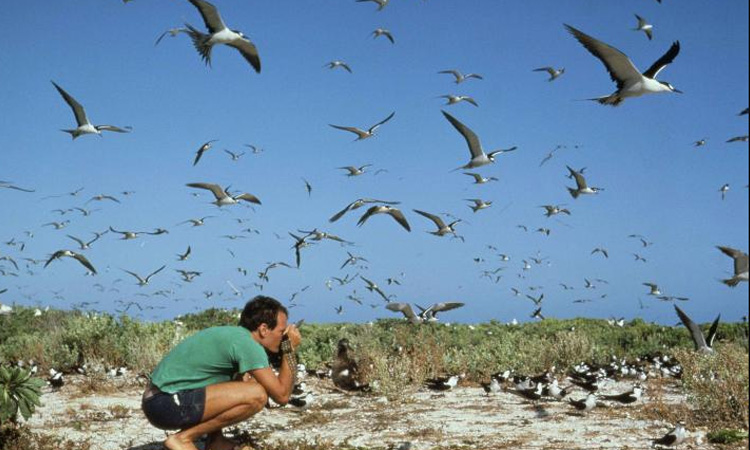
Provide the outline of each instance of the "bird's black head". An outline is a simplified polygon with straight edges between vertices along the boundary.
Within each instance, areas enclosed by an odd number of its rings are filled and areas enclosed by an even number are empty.
[[[682,91],[677,89],[672,85],[668,82],[664,81],[658,81],[672,92],[680,94],[684,94],[683,93]]]

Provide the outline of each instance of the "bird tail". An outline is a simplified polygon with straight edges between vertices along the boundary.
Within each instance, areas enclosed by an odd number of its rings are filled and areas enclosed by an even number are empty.
[[[210,39],[210,35],[202,33],[191,25],[185,24],[187,28],[187,32],[193,42],[194,46],[199,53],[206,64],[206,65],[211,66],[211,53],[213,46],[209,43]]]
[[[733,278],[722,280],[722,284],[723,283],[728,286],[733,288],[739,285],[740,279],[737,277],[733,277]]]
[[[574,199],[577,199],[580,194],[578,190],[577,189],[569,188],[569,187],[567,188],[569,192]]]
[[[611,94],[611,95],[594,98],[586,99],[590,101],[595,101],[602,105],[609,105],[614,107],[619,106],[624,99],[616,94]]]
[[[61,131],[65,132],[70,134],[73,140],[75,140],[80,135],[78,132],[78,130],[65,129],[61,129]]]

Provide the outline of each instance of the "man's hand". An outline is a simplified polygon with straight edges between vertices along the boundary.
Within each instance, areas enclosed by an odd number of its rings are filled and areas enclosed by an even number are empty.
[[[297,349],[303,340],[299,331],[295,325],[289,325],[285,331],[284,334],[289,340],[293,348],[293,349]]]

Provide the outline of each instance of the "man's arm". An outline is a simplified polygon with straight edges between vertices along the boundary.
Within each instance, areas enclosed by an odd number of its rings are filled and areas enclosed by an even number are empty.
[[[294,351],[301,341],[301,337],[298,331],[292,325],[288,332],[290,338],[291,350],[282,351],[282,361],[278,377],[270,367],[256,370],[251,372],[252,375],[265,390],[269,397],[282,406],[289,402],[294,386],[294,375],[297,367],[292,367],[293,361],[297,361],[294,357]]]

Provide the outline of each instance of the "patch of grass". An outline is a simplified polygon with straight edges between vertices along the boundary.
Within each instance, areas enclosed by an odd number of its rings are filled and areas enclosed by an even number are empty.
[[[748,441],[748,434],[747,430],[726,429],[722,429],[709,433],[707,437],[709,442],[717,444],[728,445],[735,444]]]
[[[74,442],[41,434],[33,433],[25,426],[0,426],[0,450],[96,450],[88,440],[81,442]]]

